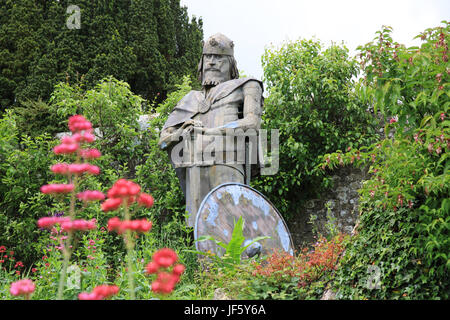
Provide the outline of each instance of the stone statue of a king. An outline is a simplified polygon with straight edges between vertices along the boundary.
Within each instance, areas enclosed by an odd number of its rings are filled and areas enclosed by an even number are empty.
[[[202,84],[202,91],[191,91],[177,104],[164,125],[160,135],[159,145],[168,151],[178,177],[186,200],[186,208],[189,214],[187,221],[188,226],[194,226],[196,214],[205,196],[214,188],[223,183],[229,182],[244,183],[246,161],[238,161],[243,151],[243,146],[235,141],[232,134],[239,132],[257,131],[260,127],[263,102],[263,86],[262,82],[253,78],[239,78],[239,74],[234,56],[234,45],[232,41],[221,33],[212,36],[204,43],[202,55],[198,67],[199,79]]]

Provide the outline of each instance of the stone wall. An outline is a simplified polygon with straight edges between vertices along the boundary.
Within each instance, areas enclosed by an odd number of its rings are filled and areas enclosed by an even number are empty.
[[[362,181],[367,179],[367,171],[351,167],[336,168],[332,174],[333,186],[330,190],[321,195],[320,199],[311,199],[298,211],[297,215],[293,217],[286,222],[291,233],[295,248],[315,242],[314,236],[318,232],[325,235],[327,231],[326,223],[333,223],[338,230],[350,234],[355,226],[357,218],[359,214],[358,207],[358,203],[359,195],[357,191],[361,188]],[[310,220],[314,220],[313,224]]]

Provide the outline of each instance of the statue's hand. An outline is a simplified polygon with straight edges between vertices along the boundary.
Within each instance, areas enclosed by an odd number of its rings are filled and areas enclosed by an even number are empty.
[[[189,127],[187,126],[201,127],[203,126],[201,121],[192,119],[191,119],[187,120],[187,121],[183,123],[182,128]]]

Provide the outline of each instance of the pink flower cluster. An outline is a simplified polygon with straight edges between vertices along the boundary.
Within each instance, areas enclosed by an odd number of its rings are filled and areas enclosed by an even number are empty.
[[[29,295],[34,292],[35,288],[35,284],[30,280],[28,279],[24,279],[12,283],[10,287],[10,293],[14,296],[25,295]]]
[[[51,171],[56,174],[67,175],[82,175],[83,173],[87,173],[95,175],[99,175],[100,171],[99,167],[88,163],[82,163],[78,164],[78,163],[73,164],[59,163],[52,166],[51,167]]]
[[[79,115],[74,115],[69,118],[68,125],[69,129],[74,133],[91,130],[92,126],[90,122],[86,120],[83,116]]]
[[[149,232],[152,227],[152,222],[145,220],[147,219],[135,220],[126,220],[122,221],[117,217],[115,217],[108,220],[108,230],[111,231],[115,231],[120,234],[127,230],[130,230],[138,232]]]
[[[61,144],[58,145],[53,148],[53,152],[56,154],[71,154],[75,152],[79,149],[79,145],[75,139],[71,137],[67,136],[61,139]]]
[[[100,151],[97,149],[83,149],[81,150],[80,151],[80,156],[85,159],[95,159],[100,157],[101,155]]]
[[[122,204],[129,205],[137,201],[139,205],[149,208],[153,206],[154,200],[152,196],[148,194],[141,193],[141,189],[139,185],[131,181],[124,179],[119,179],[111,188],[107,193],[108,199],[102,203],[102,210],[105,212],[112,211],[118,209]]]
[[[80,115],[76,115],[69,118],[69,128],[72,132],[72,136],[66,136],[61,139],[61,143],[53,148],[53,152],[56,154],[67,154],[67,155],[76,153],[84,159],[95,159],[101,156],[101,152],[96,149],[81,149],[79,144],[92,142],[96,139],[92,133],[92,124]],[[83,174],[89,174],[98,175],[100,172],[100,167],[87,163],[75,163],[71,164],[63,163],[59,163],[51,166],[51,171],[56,174],[65,175],[69,177],[73,175],[80,176]],[[41,187],[41,192],[48,194],[63,194],[72,192],[74,188],[73,184],[49,184]],[[99,201],[103,199],[95,199]]]
[[[157,274],[157,278],[152,284],[152,289],[155,293],[159,293],[166,294],[171,293],[174,289],[175,285],[179,282],[181,274],[185,271],[185,266],[181,264],[175,264],[178,259],[176,252],[171,249],[167,248],[162,248],[153,254],[152,261],[147,264],[146,269],[146,273],[151,274]],[[173,266],[172,271],[167,269]]]
[[[61,225],[61,231],[67,231],[65,232],[76,231],[82,231],[91,230],[96,228],[96,223],[95,218],[89,221],[81,219],[71,220],[70,217],[44,217],[39,219],[37,223],[38,227],[43,228],[50,228],[57,224]]]
[[[93,219],[89,221],[81,219],[74,219],[76,220],[71,220],[62,222],[61,225],[61,230],[69,232],[74,231],[83,231],[92,230],[96,228],[96,221],[97,220]]]
[[[43,217],[38,220],[37,224],[39,228],[50,228],[54,226],[56,224],[60,224],[67,221],[71,221],[69,217]]]
[[[72,184],[47,184],[49,185],[45,185],[40,188],[41,192],[45,194],[64,194],[72,192],[74,189],[74,185]]]
[[[103,200],[105,199],[105,195],[101,192],[96,190],[87,190],[77,194],[77,198],[82,201],[92,201]]]
[[[109,297],[117,294],[119,290],[119,288],[115,285],[102,285],[95,287],[93,291],[90,293],[84,292],[79,294],[78,296],[79,300],[102,300]]]

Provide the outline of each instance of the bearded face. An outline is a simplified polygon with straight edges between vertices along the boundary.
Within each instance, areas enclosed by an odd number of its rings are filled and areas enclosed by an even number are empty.
[[[227,81],[231,79],[230,70],[230,61],[226,55],[206,54],[203,57],[203,70],[202,68],[203,77],[202,86],[215,86],[223,82]]]

